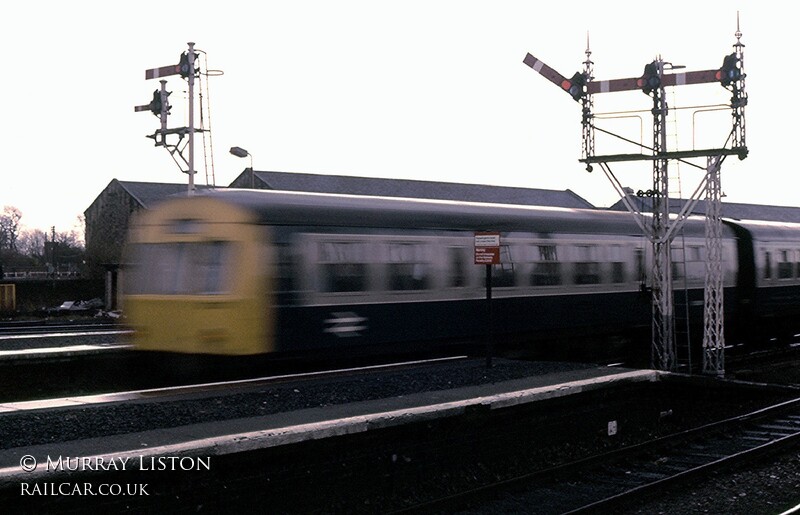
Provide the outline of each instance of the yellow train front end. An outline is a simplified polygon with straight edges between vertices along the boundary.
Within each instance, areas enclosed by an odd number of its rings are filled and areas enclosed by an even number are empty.
[[[134,345],[137,350],[200,355],[226,355],[235,356],[270,353],[273,349],[274,319],[270,294],[271,259],[265,227],[257,225],[253,215],[244,209],[209,197],[191,197],[168,201],[138,216],[131,229],[125,257],[123,296],[123,308],[134,331]]]

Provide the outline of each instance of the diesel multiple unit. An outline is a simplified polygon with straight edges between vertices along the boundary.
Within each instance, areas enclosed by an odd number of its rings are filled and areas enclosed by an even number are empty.
[[[500,264],[493,265],[492,328],[498,340],[553,349],[563,345],[586,353],[616,341],[649,341],[651,310],[648,285],[652,259],[650,246],[628,212],[307,193],[224,189],[168,201],[141,215],[132,228],[126,255],[124,307],[135,330],[135,345],[142,350],[214,355],[245,355],[376,346],[387,348],[480,340],[487,331],[485,267],[473,264],[474,233],[482,231],[501,233]],[[792,320],[800,314],[800,224],[724,220],[723,261],[726,332],[729,341],[746,340],[755,335],[781,337],[793,334]],[[705,220],[689,218],[672,245],[676,311],[684,309],[693,325],[701,327],[705,270]]]

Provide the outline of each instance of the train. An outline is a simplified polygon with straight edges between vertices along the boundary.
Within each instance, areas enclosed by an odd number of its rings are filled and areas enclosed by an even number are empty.
[[[630,213],[618,211],[266,190],[211,189],[192,196],[170,199],[138,216],[130,230],[124,257],[123,308],[134,331],[133,344],[140,351],[209,356],[300,355],[328,350],[339,353],[355,349],[409,349],[492,341],[544,353],[555,352],[568,359],[582,359],[616,346],[632,346],[649,354],[652,313],[650,293],[652,249]],[[800,224],[727,220],[723,222],[722,241],[725,332],[728,343],[791,337],[800,309]],[[684,309],[698,346],[702,338],[703,292],[705,277],[705,222],[703,217],[689,217],[672,243],[676,320]],[[488,231],[500,233],[500,264],[476,266],[474,256],[475,234]],[[491,301],[487,301],[486,274],[491,271]]]

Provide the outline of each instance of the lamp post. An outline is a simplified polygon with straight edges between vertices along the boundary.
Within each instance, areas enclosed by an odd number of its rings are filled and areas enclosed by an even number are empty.
[[[229,151],[234,156],[242,158],[249,157],[250,159],[250,165],[249,169],[250,175],[250,188],[253,189],[255,188],[254,173],[253,162],[253,158],[251,154],[246,150],[242,148],[237,146],[232,146]]]

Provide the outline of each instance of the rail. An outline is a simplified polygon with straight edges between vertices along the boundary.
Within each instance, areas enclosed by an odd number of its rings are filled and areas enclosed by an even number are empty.
[[[495,503],[509,502],[498,500],[501,495],[514,498],[517,505],[534,506],[542,513],[589,513],[609,509],[617,503],[630,501],[666,488],[689,478],[695,478],[761,456],[766,453],[800,441],[800,397],[746,414],[621,449],[544,470],[529,473],[405,508],[393,513],[429,513],[469,506],[490,512],[505,510]]]

